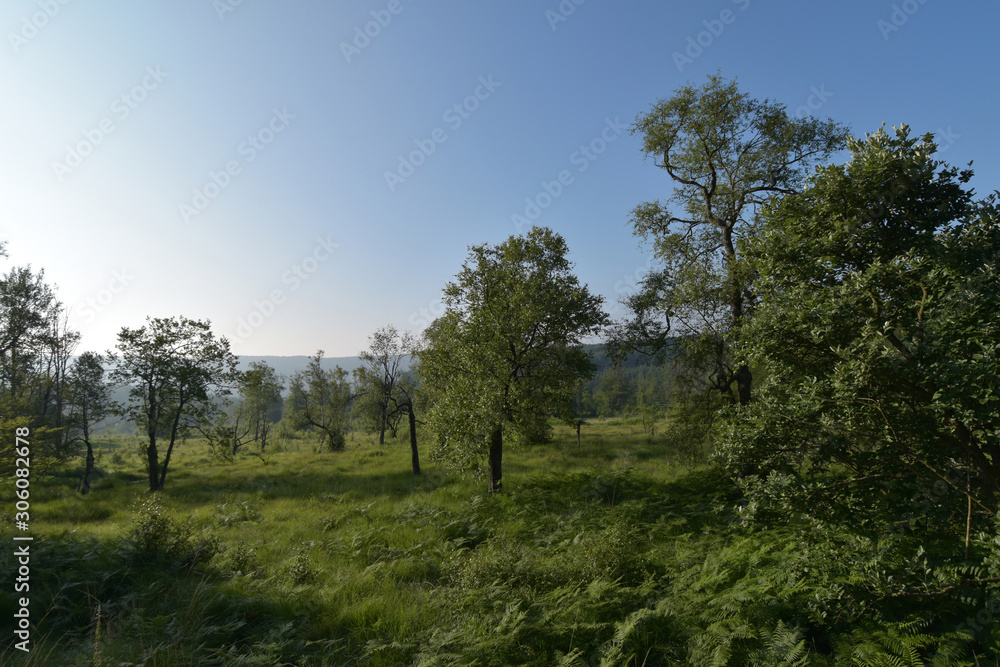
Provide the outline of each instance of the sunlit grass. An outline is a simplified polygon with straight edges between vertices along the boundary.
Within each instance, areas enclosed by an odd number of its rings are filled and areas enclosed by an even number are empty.
[[[91,494],[78,494],[79,463],[36,483],[33,526],[37,540],[69,558],[86,549],[93,560],[74,564],[73,574],[39,570],[57,604],[46,623],[63,633],[54,649],[69,664],[84,664],[93,653],[94,615],[99,600],[105,607],[100,651],[108,658],[158,664],[191,664],[192,656],[206,656],[201,644],[218,645],[221,665],[252,655],[259,665],[307,652],[316,664],[401,664],[426,649],[429,636],[441,644],[431,652],[445,654],[489,637],[491,620],[476,616],[493,607],[494,587],[511,582],[526,605],[540,604],[565,622],[551,593],[581,605],[585,582],[606,577],[631,586],[654,574],[638,555],[649,548],[649,536],[637,527],[658,515],[646,506],[677,473],[663,442],[635,422],[615,420],[585,424],[579,445],[574,427],[557,424],[550,444],[505,449],[503,495],[488,498],[484,479],[456,473],[432,459],[429,444],[422,445],[422,476],[411,475],[409,446],[402,440],[379,447],[374,439],[353,434],[344,452],[318,454],[309,440],[278,441],[266,456],[240,455],[230,464],[212,460],[203,440],[180,443],[173,454],[165,488],[156,494],[171,521],[181,526],[193,544],[216,544],[217,552],[208,563],[166,570],[170,564],[122,560],[137,513],[137,502],[149,495],[137,438],[104,439]],[[557,631],[560,643],[572,635],[579,646],[587,639],[584,630],[570,627]],[[614,616],[591,627],[591,639],[612,631]],[[166,619],[180,604],[185,611],[174,622]],[[198,610],[188,604],[194,594],[201,600]]]

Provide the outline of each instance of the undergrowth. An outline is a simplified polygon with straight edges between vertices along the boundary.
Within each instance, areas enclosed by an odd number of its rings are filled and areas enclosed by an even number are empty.
[[[423,477],[408,474],[408,448],[351,442],[346,452],[314,454],[308,446],[276,453],[267,465],[246,456],[224,464],[212,461],[195,442],[182,451],[166,490],[152,496],[142,490],[142,476],[127,468],[105,468],[86,498],[74,492],[71,475],[51,477],[33,487],[37,534],[31,548],[32,652],[26,656],[9,644],[0,651],[2,665],[647,665],[996,665],[993,597],[971,591],[919,601],[891,597],[902,586],[915,591],[919,578],[988,578],[989,572],[944,573],[935,565],[949,544],[928,541],[924,552],[919,535],[861,535],[840,525],[787,521],[764,525],[747,521],[735,486],[709,468],[681,469],[665,465],[664,443],[617,427],[591,429],[580,448],[568,430],[549,445],[512,450],[506,460],[505,493],[488,497],[480,480],[449,475],[427,462]],[[0,591],[0,613],[9,619],[16,608],[13,593]],[[0,555],[0,573],[15,571],[11,549]],[[985,551],[993,537],[980,534],[976,547]]]

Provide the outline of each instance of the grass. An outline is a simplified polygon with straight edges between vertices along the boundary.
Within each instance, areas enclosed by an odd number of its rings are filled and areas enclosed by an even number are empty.
[[[647,664],[677,664],[688,638],[671,611],[657,603],[669,586],[671,564],[691,556],[684,545],[718,521],[717,508],[733,504],[730,489],[713,481],[706,470],[687,471],[669,463],[672,453],[633,422],[618,420],[587,424],[579,447],[574,429],[558,425],[553,443],[505,451],[504,494],[487,497],[483,480],[453,473],[431,461],[425,444],[422,477],[409,472],[409,449],[402,441],[379,448],[372,439],[354,435],[343,453],[317,453],[307,441],[290,441],[266,460],[243,455],[227,465],[210,460],[205,443],[193,440],[176,449],[164,491],[156,495],[161,508],[151,507],[135,439],[121,438],[100,442],[99,475],[89,496],[78,495],[79,464],[32,483],[32,608],[34,651],[27,657],[8,647],[0,653],[3,665],[338,665]],[[0,614],[13,613],[13,594],[0,593]],[[14,568],[8,554],[0,558],[0,569]]]

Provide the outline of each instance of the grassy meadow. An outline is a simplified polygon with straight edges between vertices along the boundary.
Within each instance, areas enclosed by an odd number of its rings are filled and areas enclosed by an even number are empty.
[[[580,446],[574,429],[558,424],[552,443],[506,450],[502,495],[487,497],[483,479],[451,472],[423,451],[423,476],[411,475],[408,447],[402,440],[380,447],[370,437],[352,436],[344,453],[318,453],[307,440],[287,440],[263,459],[245,454],[229,464],[212,460],[203,441],[189,441],[176,449],[164,492],[150,496],[139,456],[139,437],[100,441],[99,475],[89,496],[76,492],[82,461],[33,482],[31,589],[34,650],[27,656],[8,645],[0,657],[3,665],[328,665],[675,664],[686,657],[692,632],[664,602],[685,568],[703,568],[702,552],[725,508],[736,504],[730,485],[713,483],[707,470],[685,470],[658,433],[652,436],[635,421],[611,420],[585,425]],[[3,592],[1,613],[14,612],[13,594]],[[15,570],[11,554],[3,554],[0,569]]]

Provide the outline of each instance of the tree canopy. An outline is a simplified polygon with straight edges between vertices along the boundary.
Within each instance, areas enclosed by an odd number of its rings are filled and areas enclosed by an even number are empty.
[[[346,422],[346,413],[351,397],[351,389],[347,379],[347,372],[338,366],[333,369],[323,369],[321,364],[324,354],[324,350],[319,350],[310,360],[306,369],[295,374],[289,381],[289,395],[286,400],[286,412],[292,424],[298,428],[306,428],[318,430],[322,437],[319,447],[320,452],[325,446],[331,451],[340,451],[345,447],[344,429]]]
[[[215,398],[229,394],[238,377],[235,356],[231,354],[227,338],[217,339],[211,331],[209,322],[177,317],[173,318],[147,318],[146,325],[135,329],[123,328],[118,336],[118,353],[115,367],[111,374],[112,381],[129,387],[129,400],[123,408],[123,414],[144,430],[148,439],[146,450],[150,490],[156,491],[164,487],[172,452],[178,438],[183,438],[193,427],[210,422],[219,408]],[[168,445],[162,463],[159,458],[158,439],[162,437],[168,438]]]
[[[702,88],[686,85],[638,116],[631,132],[643,136],[643,150],[676,186],[672,195],[664,201],[645,202],[633,209],[631,221],[635,235],[651,246],[660,266],[646,275],[638,291],[622,300],[632,315],[613,329],[610,344],[620,356],[637,349],[663,361],[672,337],[685,337],[687,348],[686,362],[695,369],[691,375],[733,401],[750,402],[752,377],[749,367],[734,361],[734,351],[739,345],[741,328],[755,299],[750,288],[751,275],[740,258],[739,241],[754,235],[761,207],[773,199],[798,192],[811,168],[843,147],[848,130],[835,122],[789,116],[783,104],[751,98],[736,83],[713,74]]]
[[[512,236],[502,244],[474,246],[456,279],[443,291],[446,311],[426,332],[427,345],[419,354],[422,377],[439,394],[428,418],[446,456],[467,466],[476,466],[486,453],[489,491],[501,488],[503,436],[525,437],[545,430],[545,420],[552,414],[568,413],[573,391],[579,382],[590,377],[595,367],[580,346],[584,336],[596,334],[607,321],[600,296],[593,295],[573,274],[565,239],[546,228],[533,227],[525,236]]]
[[[1000,216],[995,195],[977,202],[967,184],[972,171],[953,168],[935,159],[933,136],[913,137],[903,125],[890,134],[884,128],[850,144],[851,162],[819,169],[805,190],[768,210],[763,230],[745,246],[756,272],[760,304],[747,329],[746,361],[766,369],[760,402],[737,413],[728,430],[722,454],[732,470],[750,465],[760,471],[760,480],[797,479],[820,486],[811,490],[812,509],[841,507],[846,498],[864,494],[867,508],[885,508],[885,500],[912,495],[916,486],[948,480],[982,508],[995,513],[1000,485],[1000,431],[995,417],[1000,411],[1000,280]],[[895,489],[895,496],[885,496],[877,490]]]

